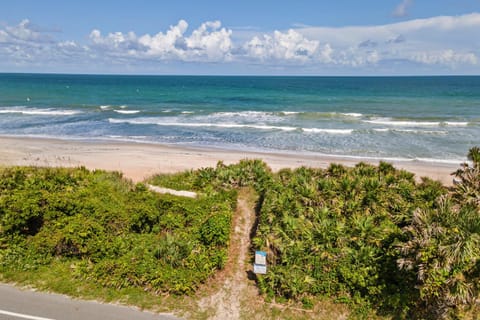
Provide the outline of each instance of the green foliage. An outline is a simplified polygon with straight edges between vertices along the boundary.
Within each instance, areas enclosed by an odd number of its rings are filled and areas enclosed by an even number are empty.
[[[299,299],[311,295],[328,296],[353,304],[358,317],[363,318],[372,307],[382,312],[406,315],[413,301],[409,300],[415,295],[415,289],[409,280],[414,278],[406,272],[398,269],[396,262],[398,255],[396,244],[405,238],[402,228],[409,224],[416,209],[435,207],[435,198],[446,193],[446,188],[426,178],[421,184],[416,183],[412,174],[396,169],[384,162],[377,166],[360,163],[351,169],[334,163],[327,170],[304,168],[280,171],[265,190],[256,236],[253,241],[256,248],[266,250],[268,254],[269,273],[258,277],[258,285],[262,291],[291,299]]]
[[[403,228],[406,239],[398,245],[399,256],[397,262],[400,268],[409,272],[412,284],[416,289],[416,298],[412,304],[411,316],[420,319],[433,319],[458,318],[462,310],[466,307],[476,305],[479,297],[480,287],[480,150],[477,146],[468,152],[468,157],[472,164],[465,163],[454,173],[457,182],[449,194],[437,198],[436,203],[430,208],[416,210],[410,223]]]
[[[22,168],[5,168],[0,170],[0,272],[10,272],[32,270],[51,264],[57,259],[69,261],[74,271],[72,276],[115,288],[139,287],[152,292],[190,293],[225,263],[233,210],[236,204],[236,191],[223,188],[209,189],[196,199],[154,194],[142,184],[134,185],[123,179],[120,174],[101,171],[90,171],[83,169]]]
[[[201,239],[204,244],[208,246],[223,246],[227,244],[229,238],[230,228],[230,216],[223,214],[217,214],[217,215],[210,217],[207,221],[203,223],[200,229],[200,233]]]
[[[148,181],[153,184],[181,190],[203,190],[211,188],[215,189],[224,188],[228,189],[247,186],[255,188],[255,190],[260,191],[267,187],[272,178],[271,171],[264,162],[257,160],[249,160],[245,159],[236,164],[228,166],[219,161],[216,168],[203,168],[196,171],[189,171],[176,175],[156,175]]]
[[[454,173],[456,180],[455,192],[453,195],[454,200],[459,203],[468,205],[474,207],[480,207],[480,148],[474,147],[469,152],[468,157],[472,164],[465,163],[460,166],[462,167]]]
[[[143,184],[132,185],[117,173],[79,169],[7,168],[0,170],[0,272],[33,271],[59,260],[70,262],[72,276],[111,288],[137,288],[158,293],[189,293],[225,264],[238,187],[253,187],[259,196],[257,220],[253,248],[268,251],[268,273],[257,277],[258,288],[270,298],[275,297],[276,301],[295,299],[310,309],[313,301],[326,297],[350,306],[352,318],[369,318],[373,312],[398,319],[420,319],[457,318],[464,307],[474,305],[480,296],[480,151],[473,147],[468,156],[472,162],[463,164],[455,173],[457,184],[449,189],[427,178],[416,183],[414,175],[383,162],[377,166],[361,163],[352,168],[334,164],[325,170],[308,168],[284,169],[275,174],[260,160],[246,160],[228,166],[219,161],[216,168],[205,168],[173,175],[159,175],[149,179],[148,183],[181,190],[195,190],[201,195],[196,199],[154,194]]]
[[[417,210],[414,215],[411,224],[407,226],[403,230],[408,237],[406,241],[398,245],[400,256],[398,263],[400,268],[412,271],[416,274],[415,286],[418,290],[419,299],[414,305],[413,313],[416,318],[441,319],[452,315],[457,307],[463,305],[472,305],[478,297],[480,280],[480,211],[469,206],[454,207],[447,196],[439,199],[437,208],[424,210]]]

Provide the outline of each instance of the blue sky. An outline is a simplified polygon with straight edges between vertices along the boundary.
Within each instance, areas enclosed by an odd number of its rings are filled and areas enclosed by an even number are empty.
[[[399,0],[273,1],[269,0],[215,1],[160,1],[150,0],[122,1],[99,0],[67,1],[17,1],[0,2],[0,72],[120,73],[125,74],[246,74],[345,75],[480,74],[480,0]]]

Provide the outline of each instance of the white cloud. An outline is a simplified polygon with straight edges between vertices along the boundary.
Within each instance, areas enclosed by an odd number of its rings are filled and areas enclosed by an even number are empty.
[[[479,62],[477,56],[472,53],[458,53],[451,49],[438,52],[419,52],[412,54],[412,60],[425,64],[438,64],[454,66],[461,64],[466,64],[475,65]]]
[[[138,48],[138,41],[137,37],[135,33],[131,32],[124,34],[120,32],[110,33],[106,36],[104,38],[99,30],[95,29],[90,33],[89,37],[95,47],[98,47],[111,50],[117,50],[127,52],[132,49],[134,50]]]
[[[193,31],[190,37],[185,38],[186,47],[191,57],[201,57],[205,56],[210,60],[229,60],[231,57],[231,52],[233,45],[230,36],[232,35],[232,31],[224,28],[220,29],[221,25],[221,21],[205,22],[197,29]]]
[[[52,41],[51,37],[47,34],[39,32],[40,31],[35,30],[28,19],[22,21],[16,26],[10,27],[6,27],[6,32],[13,38],[19,40],[25,41],[48,42]]]
[[[148,34],[144,35],[139,38],[139,43],[145,47],[146,53],[149,56],[154,57],[167,58],[169,57],[176,58],[174,57],[181,58],[185,55],[182,54],[183,48],[176,46],[183,44],[184,40],[184,34],[188,28],[188,24],[185,20],[180,20],[176,26],[170,26],[170,28],[165,34],[160,32],[153,36],[151,36]]]
[[[480,45],[477,34],[480,29],[480,13],[458,16],[443,16],[374,26],[320,27],[301,26],[283,31],[263,32],[252,30],[235,38],[234,30],[223,27],[220,21],[207,21],[191,31],[187,22],[183,20],[165,30],[152,35],[148,34],[137,35],[134,31],[103,33],[95,28],[90,32],[87,43],[82,44],[72,40],[56,41],[51,34],[33,26],[27,19],[17,25],[0,27],[0,67],[19,65],[54,66],[59,64],[73,66],[82,71],[84,66],[128,66],[155,65],[160,66],[175,62],[189,62],[189,66],[213,62],[219,65],[229,64],[258,66],[267,72],[273,68],[285,66],[290,68],[298,66],[302,70],[362,70],[374,70],[394,60],[397,71],[406,65],[415,66],[422,65],[429,70],[465,70],[480,73]]]
[[[305,38],[329,44],[334,52],[331,56],[332,63],[355,66],[373,65],[383,61],[395,60],[430,65],[442,65],[448,67],[461,65],[474,66],[479,64],[480,50],[480,44],[477,40],[480,27],[480,13],[473,13],[468,15],[456,16],[443,16],[424,19],[419,19],[391,24],[374,26],[354,26],[335,28],[313,27],[297,29]]]
[[[243,46],[247,56],[250,58],[259,59],[263,61],[270,59],[290,61],[307,61],[313,59],[319,47],[319,41],[307,39],[299,33],[292,29],[291,29],[284,33],[276,31],[271,35],[255,36]]]
[[[414,0],[402,0],[402,2],[397,6],[393,12],[393,15],[397,17],[403,17],[408,15],[408,8],[412,5],[413,1]]]
[[[188,27],[188,23],[181,19],[176,25],[170,26],[169,30],[164,33],[160,32],[152,36],[148,34],[143,35],[139,37],[133,32],[126,33],[116,32],[103,36],[99,30],[93,30],[90,35],[90,39],[94,47],[110,55],[123,56],[130,56],[141,59],[145,58],[163,60],[200,61],[214,61],[216,62],[227,61],[231,58],[232,42],[231,37],[232,31],[221,27],[220,21],[209,21],[202,24],[188,36],[186,34]]]
[[[23,19],[18,25],[12,26],[6,26],[2,31],[0,28],[0,43],[23,43],[27,42],[38,43],[52,42],[53,41],[51,37],[48,33],[43,33],[36,30],[32,25],[28,19]]]

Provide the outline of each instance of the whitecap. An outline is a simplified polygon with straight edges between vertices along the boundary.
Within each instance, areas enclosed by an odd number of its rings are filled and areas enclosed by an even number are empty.
[[[122,114],[136,114],[142,112],[139,110],[112,110],[115,112]]]
[[[236,117],[240,116],[241,117],[256,117],[268,115],[272,115],[272,113],[260,111],[241,111],[239,112],[218,112],[212,113],[212,116],[231,117]]]
[[[459,122],[448,121],[444,122],[445,125],[450,126],[468,126],[469,123],[467,122]]]
[[[433,130],[425,130],[405,129],[400,129],[382,128],[374,128],[373,131],[378,132],[385,132],[404,133],[423,134],[432,134],[447,135],[448,133],[447,131]]]
[[[290,131],[294,131],[298,129],[294,127],[282,126],[261,125],[249,124],[225,123],[206,123],[174,122],[170,122],[160,121],[157,119],[146,118],[132,119],[116,119],[110,118],[109,121],[111,123],[122,123],[135,124],[139,125],[154,124],[160,126],[192,127],[199,127],[234,128],[247,128],[263,130],[271,130]]]
[[[397,120],[381,119],[377,119],[375,120],[364,120],[364,122],[368,123],[381,125],[398,126],[411,127],[432,126],[440,126],[441,122],[416,121],[403,121]]]
[[[27,115],[50,116],[68,116],[78,114],[82,112],[75,110],[67,110],[47,108],[47,109],[30,108],[16,107],[11,108],[4,108],[0,109],[0,114],[18,114]]]
[[[363,114],[359,113],[343,113],[341,114],[349,117],[359,118],[363,116]]]

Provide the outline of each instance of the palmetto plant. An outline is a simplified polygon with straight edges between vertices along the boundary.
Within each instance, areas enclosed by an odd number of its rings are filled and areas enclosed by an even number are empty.
[[[476,206],[480,206],[480,148],[474,147],[470,149],[468,154],[468,158],[473,164],[466,163],[462,164],[460,169],[457,170],[453,175],[455,176],[457,183],[455,187],[454,199],[455,199],[460,203],[464,203],[470,205]]]
[[[437,209],[419,209],[415,211],[411,224],[402,229],[408,236],[408,240],[398,246],[400,257],[397,261],[399,268],[410,270],[416,274],[416,287],[420,295],[413,315],[420,318],[424,317],[430,319],[446,318],[462,305],[473,305],[479,293],[480,269],[480,214],[478,209],[471,206],[458,207],[453,205],[448,197],[440,197]]]

